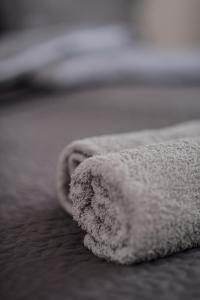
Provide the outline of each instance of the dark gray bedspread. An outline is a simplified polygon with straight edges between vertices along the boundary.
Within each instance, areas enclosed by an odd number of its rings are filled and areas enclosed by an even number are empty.
[[[61,208],[58,203],[55,188],[55,170],[58,156],[62,148],[70,141],[77,138],[108,133],[120,132],[150,127],[158,127],[200,117],[200,89],[196,88],[184,89],[137,89],[128,87],[101,88],[57,96],[20,96],[14,101],[3,101],[0,110],[0,299],[27,299],[39,300],[90,299],[112,300],[125,299],[170,299],[200,299],[200,249],[191,250],[149,263],[127,266],[117,265],[100,260],[83,247],[82,240],[83,235],[81,230]]]

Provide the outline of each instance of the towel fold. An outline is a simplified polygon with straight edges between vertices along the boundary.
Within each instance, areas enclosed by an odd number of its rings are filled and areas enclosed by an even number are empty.
[[[66,147],[63,151],[60,158],[58,166],[58,176],[57,180],[58,194],[61,204],[65,209],[68,213],[72,214],[72,204],[69,193],[69,189],[71,178],[71,176],[78,165],[88,158],[95,155],[102,155],[127,149],[132,149],[141,146],[169,140],[179,138],[192,137],[200,135],[200,121],[193,121],[174,126],[169,127],[161,129],[149,130],[134,132],[123,134],[107,135],[99,137],[94,137],[80,140],[73,142]]]
[[[102,258],[121,263],[130,263],[139,262],[165,256],[174,252],[200,245],[200,138],[196,137],[154,144],[120,152],[96,156],[90,158],[81,163],[72,175],[71,190],[71,197],[73,204],[72,212],[75,219],[86,232],[84,243],[92,252]]]

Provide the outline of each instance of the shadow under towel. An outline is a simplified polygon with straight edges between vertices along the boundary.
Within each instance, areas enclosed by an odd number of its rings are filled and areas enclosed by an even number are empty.
[[[170,141],[142,147],[132,150],[127,150],[117,153],[95,156],[83,162],[75,171],[72,177],[71,194],[73,205],[72,211],[75,219],[86,233],[84,243],[87,248],[100,257],[123,264],[139,262],[165,256],[171,253],[200,245],[200,138],[190,138],[174,141]]]
[[[132,149],[136,147],[159,142],[167,141],[172,139],[188,137],[200,136],[200,121],[192,121],[190,122],[182,123],[182,124],[161,129],[151,130],[145,130],[137,132],[132,132],[123,134],[105,135],[106,136],[88,138],[72,142],[63,151],[60,158],[58,165],[58,169],[57,184],[58,194],[61,204],[68,213],[72,214],[72,203],[70,198],[69,191],[71,176],[78,165],[88,158],[95,155],[102,155],[127,149]]]

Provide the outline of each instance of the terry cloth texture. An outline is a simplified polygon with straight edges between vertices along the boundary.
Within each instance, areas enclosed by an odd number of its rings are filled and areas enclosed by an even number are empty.
[[[71,190],[71,195],[73,203],[73,215],[75,219],[86,233],[84,240],[85,246],[98,256],[113,261],[121,263],[132,263],[155,259],[182,250],[200,245],[200,137],[195,138],[160,143],[106,155],[95,156],[85,161],[77,168],[72,177]]]
[[[78,165],[88,158],[95,155],[102,155],[127,149],[132,149],[136,147],[146,145],[178,138],[191,137],[200,135],[200,121],[192,121],[173,126],[161,129],[151,130],[147,130],[122,134],[109,135],[105,136],[97,137],[93,137],[85,139],[75,141],[68,145],[63,151],[60,157],[58,165],[57,187],[59,199],[61,204],[68,213],[72,214],[72,204],[69,193],[69,189],[71,178],[71,176]]]

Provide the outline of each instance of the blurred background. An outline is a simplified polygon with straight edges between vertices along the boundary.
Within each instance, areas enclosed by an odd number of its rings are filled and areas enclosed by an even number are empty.
[[[0,90],[7,91],[20,86],[32,88],[59,91],[100,84],[123,83],[129,82],[136,85],[141,84],[172,85],[189,84],[198,85],[200,80],[200,57],[199,53],[200,37],[200,23],[199,19],[200,5],[199,0],[171,0],[167,1],[161,0],[111,0],[103,1],[96,0],[74,1],[54,0],[18,0],[14,2],[9,0],[1,0],[0,13]]]

